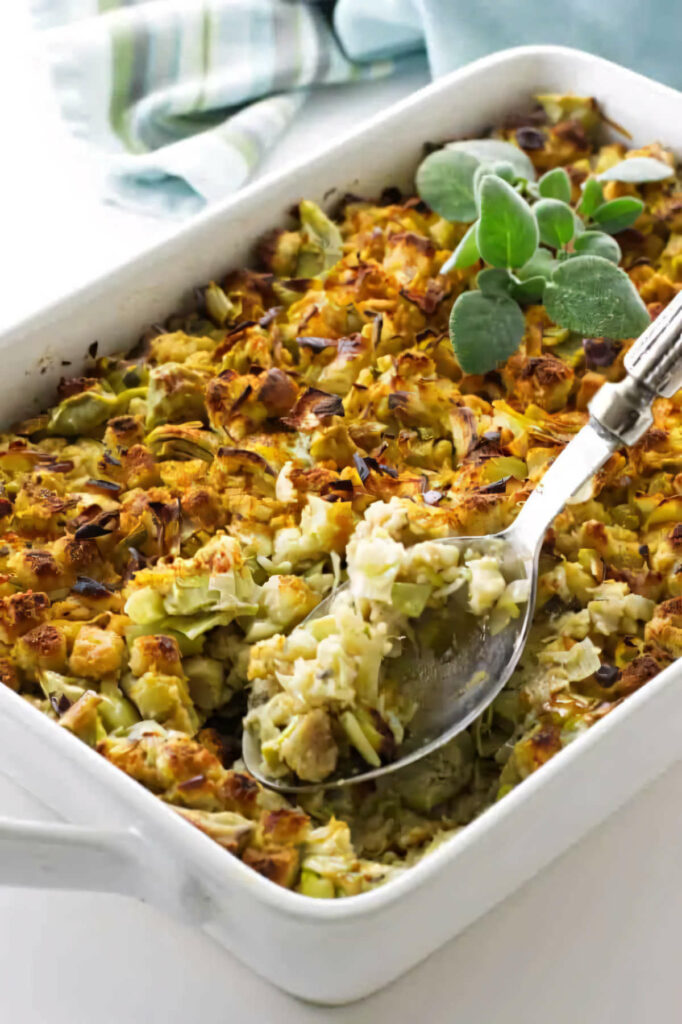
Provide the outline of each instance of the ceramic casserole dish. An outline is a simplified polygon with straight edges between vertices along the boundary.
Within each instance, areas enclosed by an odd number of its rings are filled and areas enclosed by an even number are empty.
[[[65,820],[59,823],[26,823],[0,819],[0,880],[3,884],[120,892],[152,903],[207,932],[257,972],[293,995],[325,1003],[342,1003],[366,996],[410,968],[510,893],[671,764],[682,750],[682,661],[670,666],[480,817],[407,872],[378,889],[343,900],[315,900],[273,885],[179,818],[149,792],[55,725],[7,688],[0,686],[0,766]],[[186,291],[248,261],[255,238],[284,219],[285,211],[303,196],[324,204],[342,193],[378,194],[387,185],[409,185],[427,140],[478,134],[541,91],[595,96],[609,119],[627,126],[637,145],[657,139],[682,157],[682,94],[586,53],[555,47],[525,47],[493,55],[456,72],[404,100],[313,159],[245,189],[237,198],[224,202],[139,257],[5,333],[0,339],[4,367],[0,389],[5,424],[46,404],[61,374],[61,359],[79,365],[93,340],[103,354],[130,347],[145,326],[168,316]]]

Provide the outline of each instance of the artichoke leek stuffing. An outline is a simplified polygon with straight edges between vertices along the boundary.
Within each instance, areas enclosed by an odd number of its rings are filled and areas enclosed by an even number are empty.
[[[400,538],[409,534],[409,506],[398,498],[371,504],[345,549],[349,588],[334,595],[327,614],[295,627],[289,635],[277,634],[254,645],[248,668],[252,709],[243,723],[255,731],[260,742],[263,772],[273,778],[294,774],[303,781],[322,782],[335,771],[339,757],[355,750],[365,764],[375,768],[394,756],[419,705],[418,643],[424,627],[415,623],[426,612],[442,611],[440,619],[431,616],[426,639],[432,649],[440,629],[444,648],[451,644],[454,617],[460,620],[470,614],[487,617],[494,633],[519,614],[519,603],[529,600],[529,580],[505,578],[497,555],[465,550],[461,561],[459,547],[425,540],[407,547]],[[411,659],[404,651],[411,636],[414,653]],[[462,599],[456,604],[448,600],[454,595]]]
[[[261,240],[258,269],[238,269],[198,292],[195,306],[150,329],[126,358],[89,356],[81,375],[61,382],[54,407],[0,436],[0,681],[144,787],[186,821],[273,882],[313,897],[332,898],[363,892],[405,870],[524,780],[682,654],[682,394],[654,402],[654,425],[634,448],[616,453],[548,531],[541,556],[538,598],[529,643],[507,686],[471,728],[428,758],[376,783],[304,795],[297,804],[260,787],[239,761],[243,717],[256,717],[271,765],[323,778],[345,744],[360,758],[387,757],[409,719],[410,703],[376,668],[392,664],[419,608],[436,605],[451,586],[474,611],[502,621],[523,601],[491,567],[431,544],[444,536],[494,533],[509,525],[551,461],[587,420],[587,402],[603,382],[620,379],[630,341],[586,337],[556,325],[528,288],[519,307],[525,325],[520,346],[492,372],[464,374],[447,335],[455,298],[471,289],[481,264],[457,269],[449,260],[471,224],[443,219],[418,198],[388,188],[379,200],[347,196],[332,219],[312,202],[301,203],[296,221]],[[644,204],[634,224],[616,234],[620,264],[653,318],[682,287],[682,188],[671,154],[656,143],[635,150],[608,140],[595,101],[552,95],[530,114],[507,120],[492,136],[517,148],[540,174],[565,167],[573,206],[598,189],[601,202],[634,196]],[[671,175],[648,181],[621,180],[620,164],[650,159],[671,169]],[[332,621],[301,622],[336,586],[339,590]]]

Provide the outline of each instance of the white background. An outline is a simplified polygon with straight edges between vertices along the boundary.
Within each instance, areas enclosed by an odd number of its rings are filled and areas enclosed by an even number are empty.
[[[191,1024],[196,1021],[278,1024],[324,1022],[413,1024],[545,1024],[645,1024],[680,1020],[682,999],[682,884],[682,769],[678,765],[567,854],[460,937],[383,992],[354,1006],[330,1010],[299,1003],[264,983],[208,939],[165,918],[152,909],[118,897],[0,889],[0,1021],[21,1024]],[[20,0],[4,0],[0,9],[0,87],[2,243],[0,249],[0,328],[5,326],[174,229],[170,225],[101,205],[86,153],[68,138],[59,121],[44,70],[29,49],[28,19]],[[303,151],[323,147],[330,137],[426,81],[425,73],[413,72],[406,79],[341,91],[336,89],[311,102],[305,124],[291,131],[268,161],[268,169],[280,168]],[[50,815],[15,784],[0,777],[0,815],[31,818]]]

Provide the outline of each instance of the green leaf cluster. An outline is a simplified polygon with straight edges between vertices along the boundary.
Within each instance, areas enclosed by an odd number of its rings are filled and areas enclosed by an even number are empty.
[[[512,143],[491,139],[454,142],[425,158],[417,172],[418,195],[444,219],[471,224],[440,272],[445,274],[483,263],[476,279],[476,289],[460,295],[452,308],[449,333],[460,365],[466,373],[485,373],[510,356],[520,345],[525,328],[522,305],[543,302],[556,325],[587,337],[630,338],[640,333],[649,322],[649,314],[626,273],[618,266],[622,253],[614,235],[631,226],[643,211],[643,202],[631,196],[605,201],[601,181],[645,182],[662,180],[674,173],[666,164],[648,157],[630,158],[585,183],[578,203],[573,207],[571,178],[563,167],[546,172],[536,183],[534,169],[527,155]]]

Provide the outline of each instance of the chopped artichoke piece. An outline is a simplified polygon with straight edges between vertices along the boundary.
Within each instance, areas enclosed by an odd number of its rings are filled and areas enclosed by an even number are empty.
[[[350,711],[345,711],[339,717],[340,722],[347,736],[349,741],[352,745],[369,765],[376,768],[380,767],[381,761],[376,751],[365,734],[356,716]]]
[[[205,303],[208,314],[218,325],[222,326],[228,321],[233,319],[236,314],[236,308],[221,287],[211,281],[205,291]]]
[[[198,708],[204,711],[210,711],[220,706],[224,699],[224,683],[225,673],[223,664],[218,660],[202,656],[195,656],[183,660],[183,668],[188,678],[188,685],[191,698]]]
[[[138,590],[133,590],[128,599],[125,606],[125,611],[136,624],[147,625],[159,620],[164,616],[165,612],[163,599],[159,593],[149,585]]]
[[[72,436],[90,436],[111,417],[115,415],[120,402],[116,394],[104,394],[93,389],[66,398],[53,410],[46,428],[47,433],[55,435]]]
[[[232,537],[217,535],[190,559],[176,558],[171,566],[161,565],[139,572],[127,589],[125,611],[137,625],[151,624],[161,601],[163,627],[185,634],[189,639],[193,639],[210,629],[226,624],[237,616],[249,616],[257,613],[259,589],[237,543]]]
[[[309,869],[303,868],[301,872],[298,888],[299,892],[304,895],[317,898],[335,898],[335,888],[333,883],[330,878],[325,878]]]
[[[111,418],[123,414],[135,399],[144,399],[147,394],[147,386],[140,386],[126,389],[118,394],[90,389],[68,397],[55,407],[45,428],[46,434],[69,437],[84,436],[97,436],[102,425]]]
[[[173,632],[182,634],[190,641],[195,641],[204,634],[218,627],[229,624],[233,618],[231,614],[223,612],[212,612],[208,613],[201,613],[194,616],[169,616],[161,620],[161,625]]]
[[[103,680],[100,689],[101,703],[98,709],[101,719],[107,731],[111,732],[121,730],[127,730],[140,720],[140,716],[132,704],[123,694],[116,683],[109,680]]]
[[[107,735],[99,715],[99,707],[102,699],[100,695],[88,689],[79,697],[77,701],[62,714],[59,719],[59,725],[71,732],[88,745],[94,747]]]
[[[218,448],[218,437],[209,431],[201,429],[199,423],[195,424],[186,423],[173,425],[165,423],[154,428],[147,436],[145,441],[150,450],[158,460],[188,461],[194,459],[200,459],[205,462],[211,463]]]
[[[50,670],[43,670],[38,673],[39,685],[48,699],[55,695],[66,699],[67,705],[76,702],[84,693],[86,688],[82,680],[75,679]]]
[[[526,464],[521,458],[506,456],[490,458],[484,465],[484,479],[488,482],[496,482],[510,476],[520,480],[525,480],[528,476],[528,468]]]
[[[342,237],[338,228],[324,213],[317,204],[304,199],[299,205],[301,224],[302,243],[298,253],[296,272],[296,276],[300,278],[317,277],[335,265],[342,256]]]
[[[143,719],[155,719],[167,728],[193,735],[199,727],[199,720],[190,696],[185,680],[175,675],[167,675],[149,671],[137,678],[131,676],[122,678],[122,685],[126,694],[138,709]]]
[[[151,368],[147,398],[147,408],[146,425],[149,429],[168,422],[202,420],[206,418],[206,411],[204,393],[207,378],[205,374],[184,364],[170,362]]]
[[[161,600],[162,614],[189,616],[197,612],[208,610],[214,608],[217,600],[216,596],[210,594],[210,579],[208,575],[201,575],[184,577],[178,576],[173,583],[170,592]],[[128,612],[133,618],[133,612]]]

